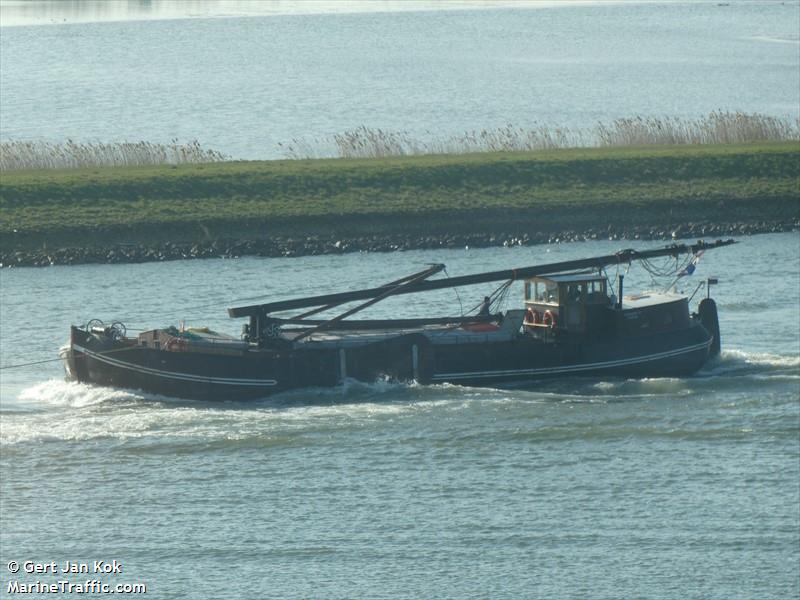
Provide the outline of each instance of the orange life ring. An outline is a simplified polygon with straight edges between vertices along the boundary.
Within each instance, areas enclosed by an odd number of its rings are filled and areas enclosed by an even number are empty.
[[[544,325],[554,328],[557,326],[557,318],[555,314],[548,309],[544,314],[543,321]]]
[[[534,316],[533,311],[529,308],[525,311],[524,322],[525,323],[529,324],[534,323]]]

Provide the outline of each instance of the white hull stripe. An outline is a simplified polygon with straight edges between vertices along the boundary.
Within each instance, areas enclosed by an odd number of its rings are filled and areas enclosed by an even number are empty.
[[[578,372],[619,367],[660,360],[694,352],[708,348],[714,339],[707,342],[661,353],[611,361],[571,365],[567,366],[532,369],[505,370],[447,373],[433,375],[431,379],[435,381],[440,381],[456,379],[468,379],[502,377],[522,375],[539,375]]]
[[[169,379],[201,383],[210,383],[219,385],[271,387],[277,385],[277,381],[273,379],[255,379],[211,377],[165,371],[142,366],[122,361],[91,351],[74,343],[72,348],[96,360],[118,368]]]

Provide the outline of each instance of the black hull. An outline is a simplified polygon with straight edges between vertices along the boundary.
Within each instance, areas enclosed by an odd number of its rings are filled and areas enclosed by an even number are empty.
[[[443,343],[419,333],[400,336],[374,343],[341,347],[317,347],[313,345],[284,351],[246,350],[234,355],[164,350],[133,345],[124,341],[116,341],[72,327],[70,348],[64,352],[68,375],[74,380],[98,385],[141,390],[158,395],[209,401],[246,400],[262,398],[291,389],[336,386],[346,377],[369,382],[382,377],[426,383],[448,383],[475,386],[518,386],[544,379],[579,376],[632,378],[687,376],[699,370],[711,355],[716,337],[694,320],[690,327],[677,331],[633,337],[593,341],[543,341],[527,336],[508,341],[491,341],[491,337],[469,343]]]
[[[476,352],[471,364],[467,365],[465,353],[442,360],[431,381],[483,386],[518,385],[548,379],[568,377],[615,377],[632,378],[689,376],[699,370],[708,359],[712,339],[702,327],[696,327],[669,335],[651,336],[628,340],[623,344],[596,343],[592,344],[557,344],[526,349],[525,342],[512,344],[502,353],[482,362],[480,352]]]

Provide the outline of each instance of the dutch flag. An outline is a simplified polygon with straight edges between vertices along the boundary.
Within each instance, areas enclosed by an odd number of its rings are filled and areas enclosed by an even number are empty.
[[[689,276],[693,274],[696,269],[696,266],[700,260],[704,252],[701,250],[694,255],[687,266],[683,270],[678,273],[678,277]]]

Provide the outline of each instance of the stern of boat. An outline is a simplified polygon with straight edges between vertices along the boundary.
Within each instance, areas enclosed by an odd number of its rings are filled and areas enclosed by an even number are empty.
[[[721,347],[720,330],[716,303],[712,298],[708,297],[701,301],[698,308],[698,317],[701,324],[712,337],[712,341],[709,350],[709,359],[719,355],[721,351]]]

